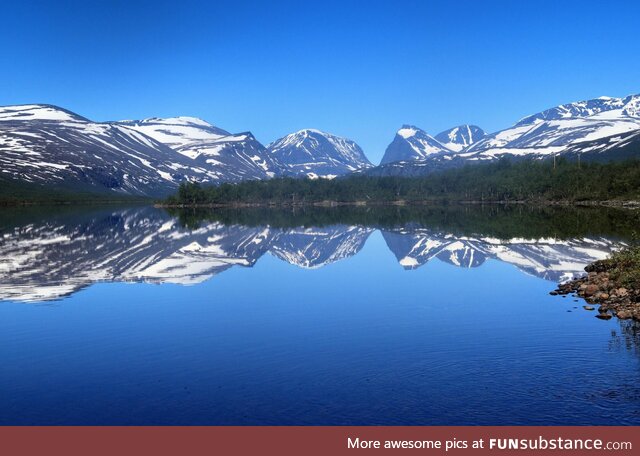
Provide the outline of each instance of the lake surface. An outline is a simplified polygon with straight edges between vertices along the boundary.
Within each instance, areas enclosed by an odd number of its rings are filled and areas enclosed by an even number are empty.
[[[507,425],[597,425],[640,424],[640,327],[631,321],[601,321],[571,298],[549,296],[557,282],[581,273],[587,263],[602,258],[630,237],[638,225],[638,213],[600,209],[575,210],[480,207],[404,208],[342,208],[286,211],[262,210],[169,213],[152,207],[104,208],[2,209],[0,218],[0,424],[60,425]]]

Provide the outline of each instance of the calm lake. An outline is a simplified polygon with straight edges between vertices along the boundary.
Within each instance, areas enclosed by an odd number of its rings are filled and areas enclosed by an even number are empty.
[[[532,209],[524,207],[358,208],[170,212],[150,207],[57,208],[0,209],[0,425],[35,425],[599,425],[640,424],[640,325],[629,321],[602,321],[572,297],[549,296],[558,282],[582,273],[583,267],[631,239],[639,224],[638,212],[609,209]]]

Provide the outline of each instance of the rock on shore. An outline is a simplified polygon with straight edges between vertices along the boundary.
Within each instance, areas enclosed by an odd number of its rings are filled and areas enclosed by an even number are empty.
[[[587,275],[561,284],[550,295],[563,295],[574,294],[583,298],[587,303],[600,305],[596,317],[603,319],[610,319],[613,315],[620,319],[634,319],[640,321],[640,289],[631,289],[616,282],[612,276],[610,263],[606,260],[590,264],[585,269]],[[592,306],[584,306],[585,309],[591,310]]]

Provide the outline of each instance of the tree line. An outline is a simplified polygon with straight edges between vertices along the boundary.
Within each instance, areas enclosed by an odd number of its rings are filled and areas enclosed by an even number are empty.
[[[246,181],[236,184],[225,183],[220,185],[202,186],[196,183],[182,183],[177,194],[165,200],[168,205],[219,205],[252,204],[300,205],[326,202],[362,203],[470,201],[499,202],[520,201],[569,201],[640,200],[640,160],[605,163],[580,163],[561,159],[555,162],[548,160],[534,160],[514,161],[503,159],[492,163],[469,165],[420,177],[378,177],[356,174],[334,179],[276,178],[268,180]]]

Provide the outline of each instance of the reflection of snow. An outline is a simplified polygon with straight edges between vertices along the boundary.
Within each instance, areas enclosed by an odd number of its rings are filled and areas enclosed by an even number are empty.
[[[98,281],[120,281],[189,284],[200,283],[234,266],[250,267],[267,252],[284,261],[303,268],[314,269],[355,255],[362,249],[373,229],[360,226],[337,225],[322,227],[281,229],[265,226],[252,227],[212,222],[194,230],[185,229],[163,212],[150,208],[132,210],[108,211],[73,222],[55,219],[36,224],[26,224],[7,231],[0,238],[0,300],[39,301],[57,299]],[[514,238],[506,241],[488,237],[460,237],[420,228],[400,228],[381,231],[389,247],[404,268],[414,269],[435,258],[460,267],[476,267],[491,258],[512,264],[527,273],[550,280],[563,280],[581,272],[585,265],[608,254],[615,244],[604,238],[560,240],[551,238],[531,239]]]
[[[18,227],[0,237],[0,300],[39,301],[57,299],[98,281],[128,281],[162,283],[174,283],[186,285],[199,283],[235,265],[251,266],[266,252],[300,267],[315,268],[353,255],[361,249],[372,230],[360,227],[341,226],[307,229],[275,229],[268,227],[225,226],[219,223],[211,223],[194,230],[185,229],[159,211],[145,209],[137,211],[121,211],[95,217],[82,225],[48,222],[38,225],[32,224]]]
[[[594,261],[605,258],[615,246],[613,242],[603,238],[595,239],[586,238],[563,240],[551,238],[530,239],[516,238],[504,240],[488,237],[477,238],[463,237],[454,238],[450,235],[423,229],[399,229],[382,232],[388,245],[402,266],[408,269],[414,269],[435,258],[462,267],[473,267],[481,265],[488,258],[496,259],[516,266],[524,272],[553,281],[565,280],[583,272],[583,267]]]

